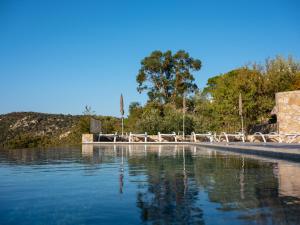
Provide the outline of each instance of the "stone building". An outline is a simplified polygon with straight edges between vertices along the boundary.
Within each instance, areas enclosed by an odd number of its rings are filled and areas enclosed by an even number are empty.
[[[277,119],[278,133],[283,134],[300,133],[300,90],[296,91],[282,92],[276,93],[276,109]]]

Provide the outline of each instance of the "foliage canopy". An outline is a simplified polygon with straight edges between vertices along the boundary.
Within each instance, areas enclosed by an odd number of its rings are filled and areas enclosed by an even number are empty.
[[[192,73],[201,69],[201,60],[192,58],[187,52],[180,50],[174,54],[170,51],[163,52],[159,51],[154,51],[148,56],[144,58],[141,62],[141,67],[138,74],[136,78],[138,85],[137,89],[139,93],[146,90],[150,101],[156,101],[160,103],[174,103],[182,96],[186,93],[186,94],[195,92],[198,88],[194,81],[195,81],[195,77]]]

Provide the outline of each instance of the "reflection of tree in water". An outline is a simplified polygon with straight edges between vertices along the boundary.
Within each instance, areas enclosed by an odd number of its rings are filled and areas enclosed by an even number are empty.
[[[148,178],[148,186],[146,190],[140,189],[137,195],[137,205],[141,210],[141,219],[144,221],[151,221],[155,224],[204,224],[202,209],[196,204],[198,191],[193,179],[194,175],[191,167],[192,163],[191,154],[185,155],[186,171],[183,170],[183,156],[181,155],[175,158],[169,157],[160,157],[158,160],[158,155],[154,153],[149,153],[146,159],[140,158],[129,159],[129,167],[144,163]]]
[[[197,157],[194,162],[195,166],[195,175],[198,185],[202,186],[207,190],[210,201],[222,204],[219,210],[225,211],[239,211],[239,218],[245,220],[254,221],[258,224],[287,224],[296,224],[300,219],[300,212],[299,199],[291,197],[279,196],[278,178],[274,168],[277,164],[250,159],[246,160],[237,156],[226,156],[219,154],[209,157]]]
[[[197,157],[191,157],[190,152],[186,152],[185,165],[186,169],[184,172],[183,159],[182,154],[177,154],[175,158],[171,156],[159,158],[156,153],[148,153],[147,158],[129,158],[129,168],[131,177],[139,174],[140,172],[130,168],[136,168],[140,165],[144,165],[144,170],[146,173],[148,185],[145,190],[145,186],[140,187],[137,196],[137,205],[141,210],[141,217],[144,222],[150,221],[156,224],[204,224],[203,213],[203,209],[205,210],[206,205],[200,205],[198,201],[200,186],[208,195],[209,202],[217,203],[215,210],[221,211],[225,218],[228,211],[234,213],[236,219],[246,222],[258,224],[297,224],[300,220],[300,200],[294,197],[284,196],[279,196],[279,184],[276,172],[276,163],[268,162],[231,155],[224,155],[219,153]]]
[[[157,151],[147,151],[147,156],[143,155],[133,155],[128,159],[129,173],[132,177],[143,175],[147,177],[146,185],[140,185],[137,194],[137,205],[141,210],[141,217],[143,221],[158,224],[204,224],[203,213],[207,206],[198,204],[199,190],[204,190],[208,195],[209,201],[219,204],[218,210],[226,215],[226,212],[235,212],[237,218],[250,223],[263,224],[299,224],[300,218],[300,198],[279,195],[279,186],[277,164],[253,159],[244,159],[238,156],[219,154],[209,154],[199,151],[195,154],[207,154],[197,157],[192,157],[190,151],[185,151],[185,158],[182,157],[183,150],[179,147],[176,156],[169,155],[159,157]],[[127,171],[127,164],[123,165],[128,147],[95,147],[83,154],[80,149],[73,148],[55,149],[46,150],[42,149],[9,150],[0,152],[0,161],[10,164],[32,164],[36,165],[43,164],[49,164],[80,163],[85,165],[85,170],[96,172],[101,164],[115,162],[117,156],[120,160],[119,181],[119,191],[123,193],[124,175],[124,166]]]
[[[64,163],[67,161],[74,161],[78,160],[81,156],[81,152],[80,149],[76,148],[53,148],[49,149],[17,149],[1,150],[0,153],[0,163],[2,160],[10,164],[18,165],[35,164],[33,165],[48,164],[57,164]]]
[[[72,147],[69,148],[65,147],[60,147],[58,148],[54,148],[44,149],[40,148],[32,149],[16,149],[4,150],[0,151],[0,163],[2,161],[11,165],[56,165],[56,166],[65,164],[78,163],[85,165],[85,169],[90,173],[95,172],[99,169],[99,165],[103,163],[113,162],[115,160],[115,156],[114,152],[112,148],[105,149],[93,148],[90,151],[83,154],[80,148]]]
[[[123,193],[124,179],[124,150],[125,149],[121,148],[121,162],[119,172],[119,193],[121,194]]]

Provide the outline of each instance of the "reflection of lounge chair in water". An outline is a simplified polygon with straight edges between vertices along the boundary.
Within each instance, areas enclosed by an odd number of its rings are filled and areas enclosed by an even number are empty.
[[[234,134],[227,134],[226,132],[222,132],[218,137],[218,142],[226,141],[227,143],[233,141],[238,141],[236,140],[240,141],[245,142],[245,134],[241,132],[237,132]]]
[[[298,139],[296,138],[300,137],[300,133],[286,134],[279,134],[275,132],[267,133],[269,134],[264,134],[260,132],[257,132],[252,135],[254,139],[251,141],[259,140],[263,141],[265,143],[269,141],[269,142],[273,142],[284,143],[282,142],[289,143],[293,143]]]

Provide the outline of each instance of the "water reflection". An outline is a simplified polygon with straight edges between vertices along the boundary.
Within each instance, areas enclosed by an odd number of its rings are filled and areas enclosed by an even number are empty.
[[[83,178],[79,172],[76,177],[78,184],[83,185],[79,190],[91,188],[95,185],[101,186],[101,201],[111,205],[104,206],[114,208],[118,207],[122,200],[108,198],[107,192],[114,190],[115,196],[120,196],[127,201],[128,213],[133,213],[132,206],[136,209],[136,213],[139,219],[131,224],[145,222],[156,224],[214,224],[218,223],[229,224],[297,224],[300,219],[300,183],[297,177],[300,173],[300,168],[299,164],[283,161],[269,161],[246,157],[234,154],[227,154],[213,150],[188,146],[172,145],[83,145],[81,149],[74,148],[64,149],[51,149],[47,150],[39,149],[12,150],[0,152],[0,165],[10,168],[16,166],[71,164],[70,168],[75,171],[82,167],[86,174],[91,175],[89,182],[82,182]],[[88,198],[89,192],[85,192],[85,198],[94,203],[93,196]],[[94,224],[101,223],[102,219],[98,219]],[[98,209],[101,215],[100,206],[93,209]],[[77,196],[83,194],[78,190]],[[110,220],[106,218],[106,222],[108,225]]]
[[[208,195],[209,201],[215,203],[219,203],[218,210],[225,212],[238,212],[237,218],[261,224],[265,224],[270,222],[274,224],[279,224],[285,221],[296,225],[299,218],[299,198],[300,182],[291,175],[300,174],[300,169],[299,165],[282,161],[278,162],[268,162],[255,159],[245,159],[244,156],[225,155],[216,151],[197,151],[196,147],[180,146],[146,146],[128,146],[128,156],[128,167],[129,171],[133,168],[132,176],[136,176],[135,169],[138,165],[144,165],[148,180],[148,186],[146,190],[143,188],[137,192],[137,205],[141,210],[141,219],[144,221],[162,221],[167,224],[173,224],[177,222],[190,224],[195,223],[200,224],[204,223],[203,214],[203,209],[199,205],[199,188],[202,187]]]
[[[279,190],[279,194],[283,196],[288,196],[299,197],[300,195],[300,181],[299,177],[300,173],[300,167],[298,166],[292,166],[289,164],[285,162],[279,162],[275,168],[277,168],[276,170],[276,174],[278,174]]]

